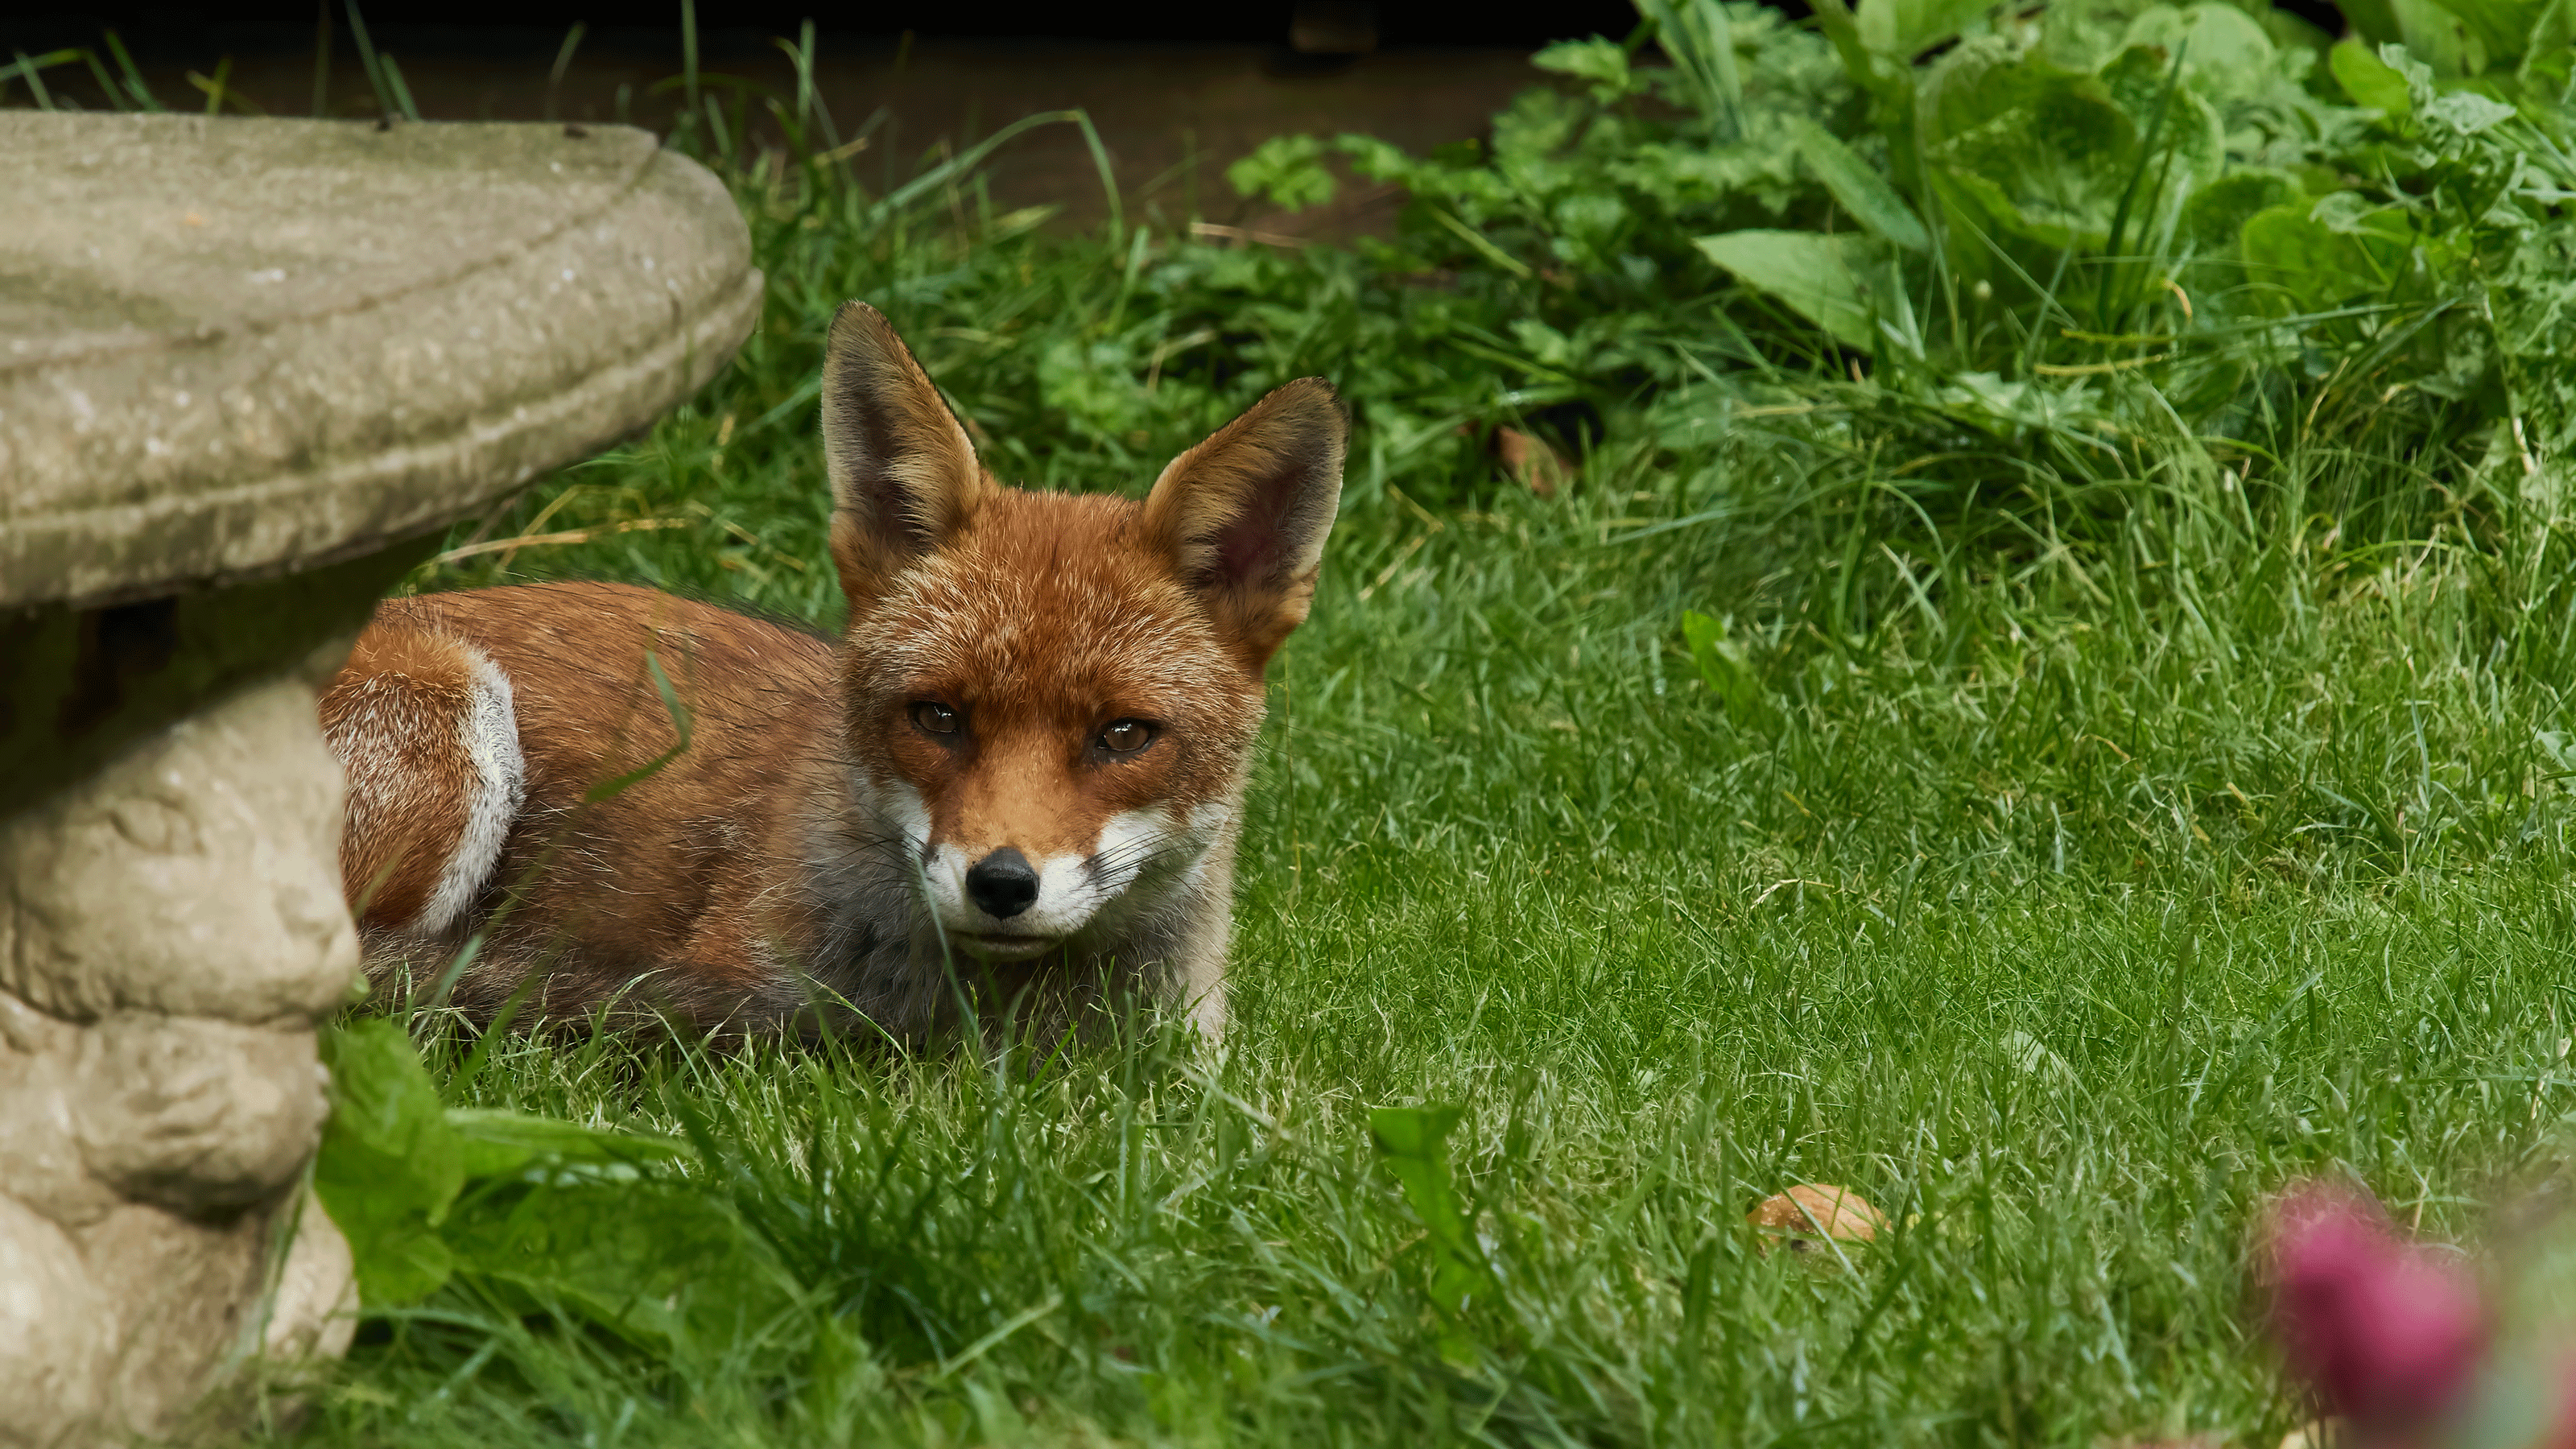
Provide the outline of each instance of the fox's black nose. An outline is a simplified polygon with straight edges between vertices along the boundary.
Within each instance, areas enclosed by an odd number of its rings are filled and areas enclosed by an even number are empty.
[[[969,869],[966,876],[966,893],[979,908],[997,918],[1010,918],[1023,912],[1039,897],[1040,883],[1038,874],[1019,849],[1007,847],[993,852]]]

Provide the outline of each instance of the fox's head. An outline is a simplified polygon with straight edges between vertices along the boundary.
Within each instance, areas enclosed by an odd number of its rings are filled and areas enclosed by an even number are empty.
[[[901,850],[921,884],[929,933],[984,961],[1027,960],[1138,928],[1228,880],[1241,796],[1263,710],[1265,664],[1307,613],[1339,495],[1347,423],[1328,383],[1312,377],[1285,385],[1163,469],[1144,502],[1004,489],[981,465],[965,430],[880,313],[850,302],[832,325],[821,399],[835,509],[830,542],[850,611],[842,679],[845,744],[855,790],[884,845]]]

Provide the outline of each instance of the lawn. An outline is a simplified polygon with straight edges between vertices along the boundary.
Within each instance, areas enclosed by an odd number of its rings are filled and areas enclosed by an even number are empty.
[[[1658,273],[1672,306],[1542,276],[1538,247],[1490,216],[1438,218],[1375,251],[1230,249],[1140,200],[1096,233],[990,212],[963,162],[895,198],[808,160],[728,165],[772,283],[770,313],[730,374],[651,432],[454,535],[416,588],[571,575],[643,580],[835,626],[811,385],[823,319],[850,295],[886,308],[1011,482],[1140,492],[1160,463],[1269,384],[1329,373],[1359,415],[1348,489],[1312,620],[1277,661],[1236,914],[1235,1023],[1217,1049],[1151,1023],[1056,1058],[478,1039],[429,1007],[393,1005],[466,1136],[544,1135],[495,1108],[599,1128],[536,1152],[469,1150],[410,1280],[379,1266],[360,1343],[284,1441],[315,1444],[1382,1443],[2274,1443],[2308,1416],[2266,1343],[2248,1233],[2268,1195],[2307,1176],[2356,1178],[2423,1234],[2531,1256],[2514,1235],[2560,1177],[2575,1094],[2576,895],[2567,870],[2576,563],[2555,480],[2467,387],[2390,386],[2407,297],[2370,316],[2239,323],[2188,359],[2033,364],[2033,328],[1969,324],[1906,362],[1742,270]],[[1818,1253],[1767,1252],[1744,1213],[1794,1182],[1848,1185],[1893,1220],[1877,1242]],[[1499,428],[1551,440],[1577,474],[1547,497],[1491,456]],[[2113,258],[2089,344],[2147,356],[2145,302],[2112,304]],[[1742,59],[1827,90],[1741,9]],[[1292,146],[1244,181],[1290,197],[1313,176]]]

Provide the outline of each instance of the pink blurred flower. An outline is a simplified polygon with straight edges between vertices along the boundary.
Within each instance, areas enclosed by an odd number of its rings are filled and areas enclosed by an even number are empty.
[[[2453,1409],[2469,1386],[2488,1345],[2489,1321],[2474,1284],[2460,1265],[2399,1237],[2375,1201],[2349,1189],[2315,1183],[2287,1194],[2271,1217],[2277,1327],[2292,1366],[2314,1388],[2328,1413],[2344,1417],[2366,1442],[2411,1438]]]
[[[2576,1449],[2576,1355],[2562,1355],[2555,1364],[2554,1386],[2555,1416],[2539,1442],[2538,1449]]]

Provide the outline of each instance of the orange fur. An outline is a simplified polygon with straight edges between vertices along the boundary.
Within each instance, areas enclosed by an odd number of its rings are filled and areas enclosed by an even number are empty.
[[[456,641],[395,629],[375,629],[365,634],[320,706],[325,738],[338,748],[352,778],[342,857],[344,889],[363,927],[390,928],[410,923],[426,905],[443,863],[456,848],[466,826],[465,777],[472,767],[449,721],[464,710],[470,670]]]
[[[1111,1000],[1148,996],[1187,1006],[1209,1032],[1222,1026],[1233,856],[1270,656],[1306,614],[1339,488],[1344,423],[1326,385],[1290,383],[1164,470],[1146,502],[1028,493],[996,485],[924,373],[874,311],[852,303],[835,319],[822,393],[835,500],[831,547],[851,610],[838,643],[695,602],[610,583],[541,585],[388,601],[323,703],[332,743],[351,767],[352,812],[342,860],[353,902],[364,897],[373,968],[431,964],[481,924],[486,944],[456,988],[459,1003],[485,1013],[526,985],[543,1017],[629,1004],[709,1030],[776,1030],[803,1014],[914,1038],[952,1028],[960,995],[987,1015],[1011,1008],[1056,1030]],[[477,832],[507,784],[513,809],[505,840],[478,855]],[[495,698],[508,701],[518,753],[504,761],[487,728]],[[663,670],[691,733],[684,748],[647,660]],[[447,919],[421,903],[452,898],[469,883],[475,908]]]

